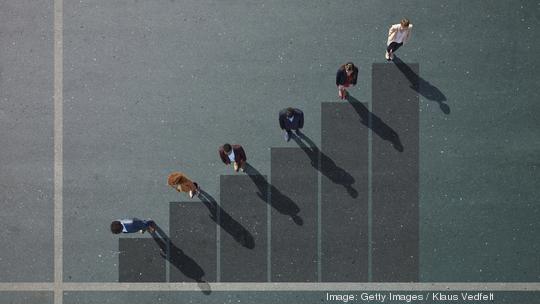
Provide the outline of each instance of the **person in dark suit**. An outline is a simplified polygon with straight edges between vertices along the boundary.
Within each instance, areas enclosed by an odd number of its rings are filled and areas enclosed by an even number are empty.
[[[301,110],[294,108],[290,107],[285,109],[284,109],[279,112],[279,120],[280,128],[286,132],[284,136],[287,143],[290,139],[292,134],[292,130],[294,130],[297,136],[301,136],[302,134],[299,130],[303,128],[304,122],[304,115]]]
[[[237,144],[233,145],[227,143],[219,148],[219,155],[222,161],[227,165],[233,163],[234,169],[237,173],[240,169],[243,173],[247,159],[245,152],[242,146]]]
[[[338,88],[338,95],[340,99],[346,99],[348,94],[346,88],[353,86],[357,84],[358,68],[354,66],[353,62],[348,62],[340,67],[337,72],[336,77],[336,84]]]

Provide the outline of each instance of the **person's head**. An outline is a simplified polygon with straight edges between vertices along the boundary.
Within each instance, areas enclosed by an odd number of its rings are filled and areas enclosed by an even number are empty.
[[[232,146],[230,144],[226,143],[223,145],[223,149],[226,154],[231,154],[232,150]]]
[[[351,75],[353,73],[354,69],[354,64],[351,62],[349,62],[345,64],[344,67],[347,74],[347,75]]]
[[[294,116],[294,109],[292,107],[288,107],[290,108],[287,108],[286,112],[286,116],[289,118],[293,116]]]
[[[114,234],[118,234],[122,232],[123,230],[123,226],[120,221],[113,221],[111,224],[110,228],[112,233]]]
[[[407,18],[403,18],[400,23],[402,28],[408,28],[410,23],[410,22]]]

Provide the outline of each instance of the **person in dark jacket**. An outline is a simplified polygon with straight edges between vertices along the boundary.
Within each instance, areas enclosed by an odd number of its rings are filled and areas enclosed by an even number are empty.
[[[358,68],[354,66],[353,62],[348,62],[340,67],[337,72],[336,77],[336,84],[338,88],[338,95],[340,99],[346,99],[348,94],[346,88],[356,85],[357,81],[358,73]]]
[[[227,143],[219,148],[218,152],[221,159],[226,165],[233,163],[234,169],[237,173],[240,169],[243,173],[247,159],[244,149],[241,145],[232,145]]]
[[[304,116],[303,112],[299,109],[291,107],[284,109],[279,112],[279,120],[280,128],[286,132],[284,136],[287,143],[290,139],[292,134],[292,130],[294,130],[297,136],[301,136],[303,134],[299,131],[304,127]]]
[[[155,232],[156,227],[156,223],[152,220],[143,220],[136,218],[130,218],[126,219],[116,220],[111,223],[110,229],[113,234],[126,233],[136,233],[138,232],[143,233],[147,231],[151,233]]]

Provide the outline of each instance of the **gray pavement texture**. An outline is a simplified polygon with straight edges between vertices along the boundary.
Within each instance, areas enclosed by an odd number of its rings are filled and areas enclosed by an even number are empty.
[[[34,303],[53,304],[53,292],[0,292],[0,299],[1,303],[12,304],[23,304]]]
[[[419,123],[418,280],[424,282],[540,282],[540,229],[539,94],[538,59],[534,55],[540,44],[536,37],[540,19],[539,1],[379,1],[302,1],[90,0],[64,2],[63,31],[64,163],[64,281],[69,282],[117,282],[119,277],[119,239],[107,230],[111,220],[124,217],[153,218],[165,232],[169,231],[169,203],[187,200],[165,184],[168,173],[179,170],[187,173],[214,199],[206,202],[217,215],[228,216],[230,226],[222,227],[221,238],[232,236],[226,230],[240,232],[229,241],[243,248],[252,236],[257,248],[261,232],[266,243],[266,222],[258,232],[226,207],[221,210],[220,176],[234,174],[217,157],[217,147],[225,142],[242,143],[254,168],[271,180],[271,147],[299,147],[294,141],[285,143],[277,123],[278,110],[291,105],[306,112],[305,132],[318,147],[321,143],[321,103],[338,102],[334,81],[337,66],[351,59],[360,69],[359,84],[349,92],[354,98],[379,114],[372,100],[373,89],[385,87],[372,84],[371,73],[373,63],[383,63],[387,28],[406,15],[414,25],[412,40],[396,52],[407,65],[418,64]],[[0,6],[0,198],[3,208],[0,217],[4,231],[0,239],[0,282],[50,282],[53,278],[53,1],[1,1]],[[65,297],[65,303],[86,303],[128,299],[142,302],[162,296],[158,293],[69,293]],[[1,292],[0,303],[20,295]],[[213,298],[217,303],[229,299],[224,295]],[[189,244],[178,244],[178,249],[189,251]],[[307,295],[287,294],[293,300]],[[256,274],[267,278],[267,268]],[[221,260],[222,271],[228,266]],[[179,297],[170,293],[162,297]],[[267,207],[261,200],[256,205]]]
[[[0,200],[2,208],[0,219],[3,232],[0,236],[0,282],[53,281],[53,239],[52,235],[53,219],[53,98],[53,78],[52,3],[45,1],[24,1],[0,1],[0,44],[3,48],[0,52]]]

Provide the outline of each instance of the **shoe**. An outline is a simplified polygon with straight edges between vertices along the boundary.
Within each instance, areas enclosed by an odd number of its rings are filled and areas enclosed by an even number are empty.
[[[189,191],[189,197],[192,198],[194,197],[194,195],[193,191]]]
[[[147,229],[149,232],[150,233],[154,233],[156,229],[156,225],[153,221],[151,224],[150,223]]]
[[[389,61],[390,61],[390,56],[388,52],[389,51],[386,51],[385,56],[386,60]]]
[[[390,52],[389,54],[390,60],[393,60],[394,59],[394,55],[393,52]]]
[[[284,137],[287,143],[288,142],[290,141],[290,136],[289,132],[286,132],[284,135]]]

